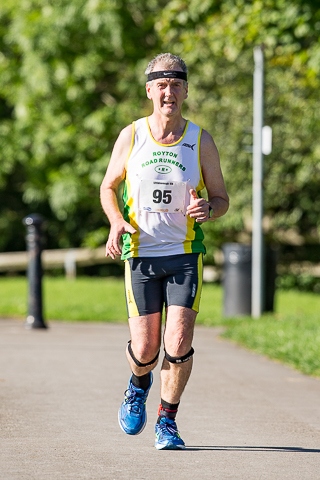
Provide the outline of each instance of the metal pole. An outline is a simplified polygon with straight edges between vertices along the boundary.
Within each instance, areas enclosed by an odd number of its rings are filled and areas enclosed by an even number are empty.
[[[42,307],[42,266],[41,257],[43,240],[42,229],[43,217],[38,214],[32,214],[25,217],[23,221],[27,228],[26,242],[29,255],[28,272],[28,312],[25,324],[26,328],[47,328],[43,318]]]
[[[253,203],[252,207],[253,211],[252,252],[252,313],[252,317],[259,318],[263,310],[263,237],[262,228],[263,206],[263,191],[262,187],[263,175],[262,133],[263,121],[263,70],[264,62],[262,47],[258,46],[254,48],[254,61],[255,65],[254,74],[253,115]]]

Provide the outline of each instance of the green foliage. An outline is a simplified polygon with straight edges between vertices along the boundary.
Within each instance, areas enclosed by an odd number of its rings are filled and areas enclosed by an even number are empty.
[[[85,245],[87,234],[105,224],[99,201],[99,187],[108,162],[113,143],[120,129],[135,118],[141,108],[141,85],[137,78],[136,70],[147,49],[152,48],[156,41],[151,20],[155,6],[153,2],[140,1],[62,0],[58,2],[30,0],[15,2],[10,0],[0,7],[0,142],[3,146],[0,176],[0,185],[4,187],[0,226],[11,209],[7,198],[12,195],[16,200],[17,213],[21,221],[24,215],[34,210],[38,211],[50,220],[49,241],[51,245],[63,247]],[[12,250],[10,231],[5,228],[1,248]],[[22,232],[20,249],[24,249],[24,233],[21,225],[15,224],[16,230]]]
[[[279,241],[281,232],[293,229],[308,242],[317,242],[320,229],[320,198],[317,192],[320,179],[320,113],[319,104],[320,12],[312,3],[289,2],[285,0],[253,1],[239,0],[211,1],[199,2],[195,0],[175,0],[168,3],[156,27],[167,48],[174,44],[176,53],[181,53],[189,65],[190,97],[188,101],[188,115],[209,130],[216,140],[222,159],[222,165],[231,201],[230,213],[216,223],[217,243],[236,237],[239,232],[250,229],[251,203],[251,156],[244,147],[253,140],[248,132],[252,126],[252,104],[253,48],[257,45],[264,45],[265,63],[265,123],[273,128],[273,153],[265,159],[264,195],[267,238]]]
[[[0,5],[0,137],[1,153],[0,176],[0,250],[20,250],[25,246],[22,218],[33,210],[43,214],[47,221],[47,247],[96,246],[104,242],[109,227],[100,208],[99,187],[115,140],[121,128],[150,111],[144,90],[144,70],[148,60],[159,51],[172,51],[185,59],[189,67],[189,97],[186,103],[186,116],[208,129],[217,142],[231,202],[229,213],[213,225],[204,225],[210,252],[226,241],[250,240],[252,165],[252,155],[245,149],[252,141],[250,130],[252,126],[253,47],[263,44],[265,55],[265,123],[273,127],[273,152],[265,160],[265,225],[267,239],[281,243],[284,233],[291,232],[304,238],[305,243],[318,243],[320,227],[320,142],[319,74],[320,66],[320,11],[314,2],[279,0],[202,0],[107,0],[20,0],[8,0]]]
[[[318,293],[320,292],[320,278],[307,273],[302,273],[298,275],[296,274],[283,274],[277,278],[277,284],[279,288],[289,290],[294,289],[298,289],[304,291],[312,291]]]

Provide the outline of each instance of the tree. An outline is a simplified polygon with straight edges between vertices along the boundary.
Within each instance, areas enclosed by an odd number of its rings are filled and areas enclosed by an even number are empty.
[[[99,201],[99,187],[105,171],[115,137],[135,112],[141,111],[143,92],[142,83],[135,81],[141,77],[143,58],[156,44],[153,22],[154,11],[161,7],[161,2],[140,1],[64,0],[54,2],[47,0],[23,0],[19,2],[8,0],[0,9],[0,142],[3,147],[0,180],[2,188],[2,207],[0,217],[1,233],[0,248],[11,250],[24,248],[24,234],[21,221],[24,215],[35,210],[43,214],[48,220],[48,246],[63,247],[102,243],[107,235],[108,227],[103,217]]]

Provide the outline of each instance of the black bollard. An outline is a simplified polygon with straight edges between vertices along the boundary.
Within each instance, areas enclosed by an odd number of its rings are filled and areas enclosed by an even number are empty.
[[[25,327],[30,329],[32,328],[43,329],[47,328],[43,318],[42,305],[42,275],[43,275],[41,258],[43,239],[42,231],[43,217],[39,214],[30,214],[23,219],[23,223],[26,225],[27,229],[26,241],[29,258],[28,265],[28,310]]]

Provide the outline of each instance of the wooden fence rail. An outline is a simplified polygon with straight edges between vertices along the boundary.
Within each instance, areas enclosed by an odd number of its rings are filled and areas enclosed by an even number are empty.
[[[75,276],[77,266],[89,266],[114,262],[115,261],[105,256],[105,247],[100,247],[95,249],[84,248],[70,249],[43,250],[42,255],[42,263],[44,271],[57,268],[64,268],[67,276]],[[16,252],[0,253],[0,272],[15,272],[27,270],[28,264],[28,252],[25,251],[21,252]],[[121,260],[115,260],[119,262]]]

